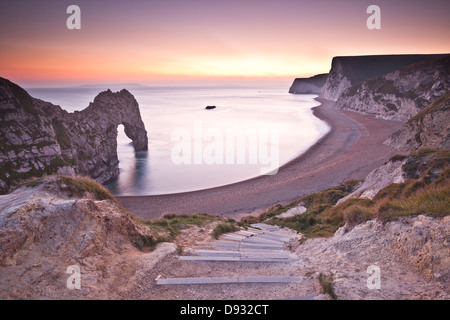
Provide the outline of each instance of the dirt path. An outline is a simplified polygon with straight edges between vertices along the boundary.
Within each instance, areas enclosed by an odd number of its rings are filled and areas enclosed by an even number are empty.
[[[317,277],[304,275],[304,266],[310,262],[289,250],[288,243],[298,243],[298,235],[293,231],[263,224],[258,224],[251,228],[230,234],[223,235],[218,241],[211,239],[206,242],[199,243],[184,252],[181,256],[171,254],[152,270],[140,284],[145,288],[139,295],[138,299],[185,299],[189,300],[202,299],[212,299],[216,300],[229,299],[311,299],[320,296],[320,290]]]
[[[418,243],[425,241],[424,247],[434,246],[445,250],[445,246],[440,239],[448,229],[448,219],[441,220],[423,216],[383,224],[374,220],[362,224],[347,232],[342,228],[333,237],[310,239],[300,245],[299,236],[295,231],[261,223],[245,230],[223,235],[216,241],[211,236],[192,244],[183,253],[166,255],[155,267],[144,272],[133,282],[139,284],[139,289],[129,291],[125,297],[129,299],[164,300],[207,300],[259,299],[263,300],[284,299],[294,300],[331,299],[332,295],[323,295],[319,278],[324,276],[332,282],[333,295],[339,299],[379,299],[386,300],[409,299],[441,299],[448,300],[449,292],[446,282],[424,276],[423,261],[427,261],[427,250],[416,249]],[[373,271],[367,271],[374,267],[378,269],[379,287],[371,287],[375,282]],[[413,256],[403,254],[411,249],[417,250]],[[402,234],[405,241],[399,241],[398,233]],[[410,262],[422,265],[422,270]],[[415,256],[422,256],[423,260],[417,260]]]
[[[146,219],[152,219],[160,217],[165,213],[205,213],[236,218],[261,210],[279,203],[286,203],[305,195],[322,190],[340,183],[348,179],[362,179],[374,168],[384,163],[395,151],[391,148],[382,144],[388,137],[402,126],[399,122],[377,119],[373,117],[352,112],[336,110],[332,101],[320,100],[323,104],[313,110],[316,116],[328,122],[331,128],[330,132],[304,154],[282,167],[276,175],[259,177],[238,183],[211,189],[193,192],[167,195],[118,197],[119,202],[127,209],[138,217]]]

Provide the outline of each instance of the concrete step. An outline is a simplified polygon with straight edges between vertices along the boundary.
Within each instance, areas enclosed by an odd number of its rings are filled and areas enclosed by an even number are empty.
[[[255,223],[257,224],[252,224],[251,226],[258,229],[264,230],[277,231],[282,229],[276,226],[273,226],[262,223]]]
[[[206,277],[184,278],[156,278],[156,285],[187,285],[210,284],[232,284],[255,283],[298,283],[305,279],[304,277],[280,276],[237,276],[233,277]]]
[[[275,262],[286,263],[297,262],[303,259],[298,258],[284,258],[260,257],[262,256],[256,257],[241,257],[219,256],[179,256],[179,260],[192,261],[218,261],[241,262]]]
[[[223,251],[201,250],[190,251],[194,256],[209,257],[232,257],[244,259],[247,258],[256,258],[279,259],[293,259],[297,258],[297,256],[288,252],[282,252],[284,251],[276,252],[264,252],[246,251],[248,252],[242,251]]]
[[[295,238],[294,236],[290,236],[283,234],[274,233],[270,232],[266,232],[268,233],[257,234],[259,235],[254,236],[254,238],[271,239],[277,239],[285,241],[288,241]]]
[[[242,243],[251,244],[271,245],[277,245],[284,246],[286,242],[272,239],[264,239],[252,237],[250,238],[249,238],[242,240]]]
[[[242,249],[251,249],[270,250],[285,250],[286,248],[287,247],[283,244],[267,244],[249,243],[242,243],[239,248]]]

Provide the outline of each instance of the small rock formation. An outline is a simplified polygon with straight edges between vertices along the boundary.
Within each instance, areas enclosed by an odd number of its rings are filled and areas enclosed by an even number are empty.
[[[443,149],[450,150],[450,126],[449,122],[450,116],[450,90],[425,108],[406,123],[401,130],[392,135],[385,143],[399,150],[408,152],[416,150],[422,147],[438,148]]]
[[[332,64],[323,92],[323,97],[328,100],[337,101],[345,90],[361,82],[396,70],[404,66],[436,58],[443,55],[377,55],[373,56],[355,56],[333,57]]]
[[[148,272],[163,256],[176,250],[175,244],[163,244],[152,252],[141,252],[137,247],[139,242],[156,240],[156,235],[146,226],[135,221],[129,213],[120,208],[111,196],[99,197],[102,192],[102,186],[86,179],[53,176],[40,179],[22,186],[7,195],[0,196],[0,279],[0,299],[114,299],[127,298],[128,293],[139,289],[140,277],[148,277]],[[73,265],[80,266],[81,286],[80,290],[71,290],[66,286],[69,275],[66,268]]]
[[[216,106],[208,106],[204,109],[209,110],[211,110],[216,108]]]
[[[406,66],[394,71],[362,82],[343,91],[337,101],[337,105],[343,109],[360,112],[377,116],[387,119],[406,121],[414,116],[420,111],[450,89],[450,55],[445,55],[438,58],[420,62],[415,64]]]
[[[138,104],[131,93],[126,90],[114,93],[109,90],[99,94],[87,108],[80,112],[69,113],[58,106],[33,98],[22,88],[6,79],[0,78],[0,152],[0,193],[8,192],[11,187],[31,177],[39,177],[47,174],[84,175],[89,176],[102,183],[118,175],[117,138],[117,128],[119,124],[123,124],[127,135],[133,142],[136,151],[144,151],[148,149],[148,139],[144,124],[141,118]]]
[[[337,205],[349,199],[354,198],[373,199],[376,194],[382,189],[386,187],[392,183],[400,183],[404,182],[404,173],[402,167],[406,161],[405,159],[399,161],[393,160],[387,162],[386,164],[371,171],[364,181],[357,189],[347,196],[339,200],[336,204]]]
[[[321,74],[308,78],[296,78],[290,88],[288,93],[297,94],[313,94],[322,95],[324,86],[328,78],[328,74]]]

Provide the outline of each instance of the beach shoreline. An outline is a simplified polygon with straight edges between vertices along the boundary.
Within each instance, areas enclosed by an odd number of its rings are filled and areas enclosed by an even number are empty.
[[[123,207],[139,218],[146,219],[156,219],[167,213],[183,214],[194,213],[204,213],[237,219],[249,214],[258,214],[278,203],[285,204],[305,195],[323,190],[329,187],[337,185],[349,179],[363,179],[372,170],[387,161],[396,151],[392,148],[382,144],[391,134],[400,129],[402,122],[379,119],[372,116],[349,111],[336,110],[334,102],[320,98],[316,98],[322,105],[312,108],[314,115],[329,125],[330,129],[327,133],[305,152],[281,167],[275,175],[261,176],[228,185],[207,189],[175,194],[139,196],[118,196],[117,199]]]

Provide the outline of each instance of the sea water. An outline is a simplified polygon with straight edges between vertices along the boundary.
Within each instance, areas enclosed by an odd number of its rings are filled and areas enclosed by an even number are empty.
[[[139,104],[141,115],[148,133],[149,143],[149,152],[135,152],[132,144],[120,124],[118,138],[119,176],[106,185],[114,195],[150,195],[186,192],[222,186],[252,178],[264,174],[262,167],[270,165],[279,167],[302,154],[329,130],[327,124],[315,117],[310,108],[319,105],[314,95],[294,95],[287,93],[286,86],[262,85],[242,85],[229,86],[150,86],[132,85],[86,86],[62,88],[37,88],[27,90],[32,96],[57,104],[69,112],[85,109],[98,93],[109,88],[115,92],[125,87],[134,95]],[[244,137],[246,147],[240,150],[236,139],[234,149],[227,149],[227,137]],[[185,162],[180,162],[176,157],[180,148],[184,150]],[[206,158],[211,150],[214,162]],[[212,110],[206,110],[205,106],[217,106]],[[270,168],[270,174],[276,174],[276,168]],[[180,138],[179,132],[184,133],[184,139]],[[216,158],[218,151],[222,156]],[[188,147],[191,152],[187,154]]]

